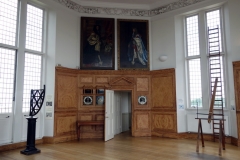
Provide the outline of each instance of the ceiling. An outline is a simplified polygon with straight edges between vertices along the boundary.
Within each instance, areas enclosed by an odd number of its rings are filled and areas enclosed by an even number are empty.
[[[78,5],[89,6],[95,6],[104,7],[102,6],[108,7],[110,6],[115,7],[134,8],[140,8],[151,9],[162,6],[168,4],[172,3],[173,2],[180,1],[178,0],[70,0],[80,4]]]

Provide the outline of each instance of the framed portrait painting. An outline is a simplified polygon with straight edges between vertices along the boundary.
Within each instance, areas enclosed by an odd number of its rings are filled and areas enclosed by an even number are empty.
[[[118,38],[117,36],[118,44],[118,69],[121,70],[149,70],[149,24],[148,20],[134,20],[118,19],[117,22],[117,32]]]
[[[80,52],[80,68],[83,69],[98,70],[100,69],[105,70],[114,69],[114,63],[115,57],[114,59],[115,52],[114,45],[115,47],[114,38],[114,19],[112,18],[99,18],[85,17],[81,17],[81,42],[80,47],[81,45]]]

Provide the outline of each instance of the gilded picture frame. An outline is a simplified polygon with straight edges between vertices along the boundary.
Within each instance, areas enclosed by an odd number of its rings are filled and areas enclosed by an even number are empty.
[[[80,69],[97,70],[113,70],[115,67],[115,36],[114,38],[115,32],[114,19],[112,18],[103,18],[85,17],[81,17],[81,28],[80,49]]]
[[[149,21],[147,20],[136,20],[122,19],[118,19],[117,22],[117,38],[118,66],[118,70],[149,70]]]

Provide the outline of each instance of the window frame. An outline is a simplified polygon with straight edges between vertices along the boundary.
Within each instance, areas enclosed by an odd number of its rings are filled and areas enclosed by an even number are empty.
[[[223,74],[222,72],[224,83],[223,81],[224,88],[223,92],[224,92],[223,96],[225,99],[225,101],[223,101],[224,105],[223,109],[225,110],[228,109],[227,104],[227,98],[228,92],[227,85],[226,85],[228,80],[226,76],[226,50],[225,33],[225,29],[223,24],[224,20],[223,11],[223,7],[221,6],[211,8],[207,9],[199,10],[196,12],[186,15],[183,17],[184,21],[184,46],[185,54],[184,52],[185,60],[185,67],[186,85],[186,89],[187,95],[186,93],[187,105],[187,109],[197,109],[191,106],[190,84],[189,65],[189,60],[194,59],[200,58],[201,71],[202,99],[203,103],[202,104],[203,106],[198,108],[201,109],[209,109],[209,105],[211,100],[211,88],[210,77],[209,58],[208,50],[209,48],[207,28],[207,13],[212,11],[219,10],[220,17],[221,39],[222,53],[221,51],[220,55],[222,58],[222,68]],[[192,56],[188,56],[188,52],[187,27],[187,18],[191,17],[197,15],[198,15],[198,19],[199,39],[199,47],[200,53],[201,54]],[[203,71],[204,64],[207,64],[207,69],[207,73],[203,74],[203,72],[206,72],[205,68]],[[203,31],[204,29],[204,39],[200,37],[202,36],[200,32]],[[204,25],[200,23],[204,20]],[[215,109],[220,109],[220,107],[215,107]],[[202,94],[205,93],[207,91],[207,95]],[[202,75],[207,75],[207,77],[206,77]],[[206,88],[206,86],[208,90],[202,88]]]
[[[41,68],[40,85],[41,89],[44,82],[44,66],[46,49],[47,27],[47,7],[39,3],[32,0],[17,0],[16,30],[15,37],[15,44],[11,45],[0,43],[0,48],[15,50],[15,59],[14,70],[13,91],[12,112],[11,114],[17,114],[18,111],[19,113],[19,109],[16,110],[17,103],[19,108],[20,106],[22,111],[23,104],[19,104],[20,101],[19,96],[23,98],[21,95],[21,92],[23,95],[24,89],[24,88],[19,86],[24,85],[24,81],[23,79],[24,75],[25,55],[26,53],[33,54],[41,56]],[[42,10],[42,31],[41,50],[40,52],[35,50],[28,49],[26,48],[27,18],[27,6],[29,5],[33,6]],[[14,112],[15,109],[16,111]]]
[[[26,54],[31,54],[41,56],[41,64],[40,86],[39,90],[43,84],[43,61],[45,53],[44,51],[45,45],[45,37],[46,27],[45,22],[46,24],[46,9],[39,5],[31,1],[29,1],[27,0],[26,7],[26,15],[25,32],[25,36],[24,53],[24,60]],[[27,6],[30,5],[42,10],[43,11],[42,16],[42,37],[41,44],[42,42],[41,51],[39,51],[28,49],[26,47],[27,25]],[[22,101],[22,113],[27,113],[23,111],[24,109],[24,101]],[[24,80],[23,83],[23,88],[22,93],[24,93]],[[23,72],[23,78],[25,74],[25,69]],[[24,61],[24,69],[25,67],[25,59]],[[27,112],[29,112],[28,110]]]

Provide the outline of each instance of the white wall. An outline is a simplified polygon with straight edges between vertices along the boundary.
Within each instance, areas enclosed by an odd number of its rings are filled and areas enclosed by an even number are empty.
[[[152,43],[152,70],[155,70],[169,68],[175,68],[176,66],[176,62],[175,41],[175,34],[174,30],[175,26],[174,23],[174,18],[173,16],[171,17],[163,18],[160,20],[152,21],[152,33],[151,31],[152,37],[151,41]],[[168,57],[168,59],[164,62],[160,62],[158,58],[162,55],[167,55]]]
[[[227,39],[227,64],[226,66],[228,71],[226,77],[228,77],[228,82],[229,80],[228,87],[229,91],[228,102],[228,106],[232,105],[235,109],[235,97],[234,88],[233,71],[232,62],[235,61],[239,61],[240,59],[240,32],[239,27],[240,29],[240,23],[239,18],[240,12],[239,7],[240,9],[240,1],[238,0],[229,0],[226,6],[228,12],[229,13],[225,15],[226,18],[225,27],[227,30],[226,41]],[[231,134],[232,136],[237,138],[237,131],[236,112],[235,110],[231,110],[230,114],[231,122]],[[228,20],[227,16],[228,17],[230,18]]]
[[[55,57],[56,49],[56,12],[51,10],[47,11],[49,12],[47,19],[47,25],[48,23],[47,31],[48,29],[47,38],[47,43],[45,61],[46,61],[45,64],[46,64],[45,69],[45,80],[44,80],[46,85],[45,104],[46,104],[46,101],[52,102],[52,115],[54,118],[54,111],[53,113],[54,103],[54,97],[55,87],[54,89],[55,83],[55,67],[56,61]],[[44,119],[44,130],[43,135],[46,136],[53,136],[53,132],[54,124],[53,118],[47,118],[49,119]],[[44,108],[44,112],[45,114],[46,113],[46,106]],[[45,115],[44,113],[44,117],[45,117]]]
[[[224,3],[224,17],[225,21],[223,22],[226,30],[226,44],[227,48],[226,59],[226,65],[227,75],[225,75],[225,78],[228,83],[226,87],[227,91],[227,110],[225,111],[225,115],[231,117],[229,121],[230,125],[230,135],[237,138],[237,133],[236,112],[231,110],[230,105],[235,106],[234,84],[233,79],[233,73],[232,62],[240,60],[240,23],[239,19],[240,11],[239,9],[240,5],[240,1],[236,0],[211,0],[204,2],[181,9],[168,13],[159,16],[153,17],[152,26],[152,39],[153,61],[152,68],[155,70],[173,67],[176,67],[176,86],[177,106],[180,100],[184,105],[184,109],[177,108],[178,132],[187,132],[187,122],[186,115],[196,113],[196,110],[192,110],[186,109],[187,106],[186,101],[186,88],[185,84],[186,80],[185,75],[184,54],[183,23],[182,19],[184,14],[188,14],[195,11],[199,10],[199,8],[208,8]],[[157,61],[157,58],[163,54],[168,55],[169,58],[164,62]],[[201,111],[208,113],[207,109],[206,111]]]
[[[225,1],[225,0],[209,0],[191,6],[185,7],[176,11],[169,12],[158,16],[152,17],[149,26],[150,26],[149,30],[150,34],[149,38],[150,46],[150,53],[151,57],[150,66],[151,70],[156,70],[168,68],[176,68],[176,87],[177,101],[181,99],[185,107],[183,110],[178,110],[178,132],[186,132],[187,130],[186,114],[193,112],[186,109],[185,82],[184,71],[184,59],[182,56],[184,53],[182,34],[183,34],[181,16],[186,13],[202,8],[210,7],[215,4]],[[48,44],[46,52],[46,75],[45,80],[47,88],[47,93],[45,94],[54,97],[54,91],[55,65],[60,64],[65,67],[74,68],[80,65],[80,17],[83,16],[115,18],[115,30],[117,30],[116,19],[120,18],[143,19],[149,19],[151,18],[137,17],[93,15],[81,14],[71,10],[53,1],[45,0],[38,0],[47,5],[49,12],[49,23],[50,27],[48,30]],[[227,52],[227,59],[226,64],[228,85],[227,87],[229,95],[227,101],[229,107],[231,101],[234,106],[235,105],[234,88],[233,84],[232,61],[240,60],[240,23],[239,19],[240,11],[239,9],[240,5],[240,0],[226,0],[227,2],[225,5],[225,20]],[[227,114],[233,118],[229,121],[233,126],[229,134],[237,138],[236,115],[235,111],[229,111]],[[44,136],[53,136],[53,119],[45,119],[44,126]],[[160,62],[158,59],[160,55],[167,55],[168,59],[164,62]],[[117,57],[117,45],[115,48],[115,57]],[[115,42],[117,42],[117,35],[115,32]]]
[[[80,66],[80,32],[79,34],[80,26],[80,17],[76,15],[74,15],[68,12],[63,12],[58,10],[57,15],[56,36],[56,63],[71,68],[75,68]]]
[[[58,3],[51,0],[38,0],[39,4],[43,6],[46,10],[48,14],[47,15],[47,23],[46,46],[46,50],[45,48],[46,53],[44,57],[45,59],[44,73],[44,77],[43,84],[46,84],[46,98],[52,98],[53,108],[52,112],[54,113],[54,99],[55,93],[54,95],[55,87],[55,66],[59,64],[64,67],[72,68],[76,68],[80,66],[80,19],[82,16],[89,17],[97,17],[129,19],[129,17],[123,16],[112,16],[108,15],[104,16],[95,14],[89,15],[91,14],[81,14],[69,9]],[[54,124],[54,118],[45,118],[43,126],[41,127],[45,129],[42,132],[44,136],[53,136]],[[143,17],[145,18],[139,17],[130,17],[133,19],[143,19],[147,20],[151,18]],[[117,62],[117,48],[115,45],[115,59]],[[42,111],[45,116],[46,108],[45,104]],[[115,33],[115,42],[117,42],[117,33]],[[117,24],[115,19],[115,30],[117,30]],[[117,63],[115,63],[115,68],[117,67]],[[150,27],[149,33],[151,29]]]
[[[128,107],[129,109],[128,103],[129,105],[128,98],[128,92],[120,92],[121,94],[121,113],[128,113],[129,111],[129,110]]]
[[[128,97],[132,95],[131,94],[130,92],[120,92],[121,96],[121,105],[122,121],[122,132],[130,130],[129,129],[129,128],[131,125],[130,126],[131,120],[131,97]]]
[[[123,132],[129,130],[129,127],[131,127],[131,97],[132,99],[131,94],[130,92],[122,91],[116,91],[114,92],[115,94],[115,98],[116,96],[115,100],[118,100],[119,98],[120,108],[120,112],[118,111],[116,112],[116,116],[115,116],[118,120],[118,115],[120,115],[120,120],[121,122],[115,125],[119,128],[121,128],[122,133]],[[121,132],[117,132],[115,133],[119,133]],[[122,126],[117,126],[120,125]],[[118,103],[117,101],[116,103]]]

